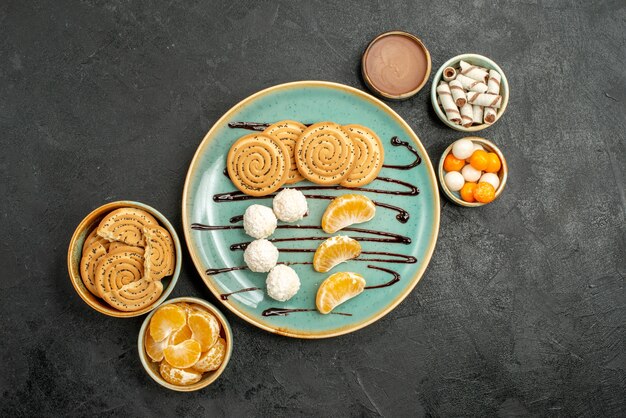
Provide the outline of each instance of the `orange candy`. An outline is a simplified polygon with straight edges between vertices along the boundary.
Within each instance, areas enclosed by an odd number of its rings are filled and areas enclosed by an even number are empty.
[[[476,183],[470,182],[466,182],[460,191],[461,198],[465,201],[470,203],[475,202],[474,193],[475,188],[476,190],[477,185]]]
[[[484,203],[489,203],[495,199],[495,190],[493,186],[489,183],[483,182],[479,182],[475,188],[473,194],[474,199],[479,202]]]
[[[479,149],[474,151],[470,158],[470,162],[471,166],[475,168],[476,170],[481,171],[485,170],[489,163],[488,154],[486,151]]]
[[[488,153],[487,156],[488,162],[484,170],[485,171],[489,173],[496,173],[500,170],[501,166],[501,163],[496,153]]]
[[[465,165],[465,161],[460,159],[457,159],[451,152],[445,157],[443,167],[446,172],[455,171],[460,171],[463,167]]]

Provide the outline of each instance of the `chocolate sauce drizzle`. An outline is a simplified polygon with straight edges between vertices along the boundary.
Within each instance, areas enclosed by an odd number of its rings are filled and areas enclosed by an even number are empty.
[[[314,308],[305,309],[303,308],[296,308],[292,309],[288,308],[268,308],[262,312],[262,316],[268,317],[269,316],[286,316],[291,313],[302,312],[315,312],[318,310]],[[352,316],[352,313],[334,312],[330,312],[330,314],[340,315],[345,316]]]
[[[352,238],[358,241],[393,243],[399,243],[407,245],[411,243],[411,239],[409,237],[389,232],[353,227],[346,227],[341,230],[345,232],[353,232],[365,234],[375,235],[383,238],[357,236]],[[191,230],[207,231],[222,230],[243,229],[243,226],[239,225],[213,226],[194,222],[191,226]],[[275,238],[269,240],[272,242],[305,241],[324,240],[328,237],[292,237],[290,238]],[[321,230],[321,226],[309,225],[278,225],[277,229]],[[250,242],[244,242],[231,245],[230,249],[234,251],[244,249]]]
[[[389,258],[385,259],[379,258],[361,258],[361,256],[350,260],[352,261],[371,262],[401,263],[404,264],[412,264],[417,262],[416,258],[412,256],[396,253],[385,252],[369,251],[362,251],[360,255],[375,255],[393,257],[397,257],[398,259]],[[317,249],[304,249],[282,248],[278,248],[279,253],[314,253]],[[231,250],[234,248],[231,246]]]
[[[400,281],[400,274],[393,270],[388,269],[381,267],[370,265],[366,266],[369,268],[378,270],[383,271],[392,275],[393,277],[391,280],[385,283],[378,285],[367,286],[363,289],[369,290],[370,289],[376,289],[381,288],[388,287]]]
[[[410,152],[414,154],[415,158],[414,162],[407,165],[392,165],[384,164],[383,167],[386,168],[403,170],[407,170],[411,169],[415,167],[421,163],[421,158],[416,150],[406,141],[402,141],[402,140],[395,136],[391,138],[391,144],[394,146],[403,146],[407,148]]]
[[[228,300],[228,297],[234,294],[242,293],[247,292],[258,290],[262,290],[261,288],[255,287],[248,287],[250,288],[245,288],[235,291],[228,293],[224,293],[220,295],[220,298],[223,300]]]

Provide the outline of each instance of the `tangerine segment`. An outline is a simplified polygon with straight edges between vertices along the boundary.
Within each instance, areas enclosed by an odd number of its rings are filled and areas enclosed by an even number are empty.
[[[485,169],[486,172],[491,173],[497,173],[501,168],[501,162],[496,153],[488,153],[487,156],[488,163]]]
[[[169,304],[159,308],[154,314],[150,322],[150,326],[149,331],[153,339],[158,342],[165,340],[169,335],[183,327],[186,322],[186,313],[184,309],[174,304]]]
[[[193,384],[198,382],[202,378],[202,374],[192,369],[182,369],[174,367],[169,364],[165,361],[163,361],[160,366],[159,370],[162,377],[169,383],[176,385],[180,385],[185,386]]]
[[[321,284],[318,290],[316,298],[316,306],[319,312],[323,314],[328,314],[337,306],[358,295],[363,292],[366,284],[365,280],[361,275],[350,272],[340,272],[331,275]]]
[[[156,362],[160,362],[164,357],[163,351],[167,345],[167,339],[160,342],[157,342],[151,337],[150,332],[145,332],[145,339],[144,344],[146,353],[152,361]]]
[[[321,225],[323,230],[327,233],[334,233],[345,227],[353,224],[366,222],[372,219],[375,215],[376,209],[374,203],[366,196],[355,194],[347,194],[335,198],[329,205],[323,215]]]
[[[443,167],[446,172],[455,171],[460,171],[463,167],[465,165],[465,161],[457,158],[450,152],[450,153],[445,157]]]
[[[203,352],[208,351],[216,342],[219,336],[220,330],[220,325],[218,320],[213,315],[206,312],[202,313],[199,312],[189,313],[188,320],[188,325],[192,332],[192,338],[199,343]]]
[[[168,339],[163,341],[167,341],[167,345],[176,345],[182,343],[182,342],[192,338],[192,331],[188,325],[184,325],[183,327],[176,331],[172,333]]]
[[[192,366],[199,360],[201,353],[201,347],[199,343],[193,339],[188,339],[176,345],[168,345],[163,351],[165,360],[174,367],[184,369]]]
[[[350,259],[358,257],[361,252],[361,246],[358,241],[346,236],[339,235],[326,239],[316,250],[313,261],[313,266],[316,271],[321,272],[328,272],[335,266]]]
[[[212,371],[218,369],[223,362],[226,354],[226,343],[224,339],[220,337],[210,350],[202,354],[200,358],[196,364],[192,368],[196,371],[201,372],[205,372]]]

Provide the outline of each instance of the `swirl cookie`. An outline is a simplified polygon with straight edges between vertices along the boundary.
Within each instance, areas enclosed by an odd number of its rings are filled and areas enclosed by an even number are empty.
[[[86,238],[83,244],[83,255],[87,249],[88,248],[96,241],[100,243],[104,248],[105,246],[105,250],[108,250],[109,246],[109,241],[97,235],[97,228],[94,228]]]
[[[284,120],[271,125],[263,131],[263,133],[280,140],[287,148],[289,152],[289,166],[286,184],[292,184],[302,180],[304,177],[299,173],[295,158],[295,145],[297,141],[306,128],[306,126],[299,122],[288,120]]]
[[[79,266],[81,278],[86,288],[93,294],[98,295],[95,281],[95,269],[99,262],[107,253],[107,248],[102,243],[97,240],[92,240],[90,245],[83,247],[83,254]]]
[[[238,139],[231,147],[227,157],[227,168],[230,179],[237,188],[246,194],[254,196],[263,196],[274,192],[284,184],[289,174],[289,150],[280,140],[262,133],[257,133],[244,136]]]
[[[159,224],[154,217],[148,213],[140,209],[134,208],[122,208],[113,211],[103,218],[97,229],[97,234],[109,241],[120,241],[129,245],[142,247],[146,244],[144,243],[143,228]]]
[[[174,246],[169,232],[164,227],[156,226],[156,227],[144,229],[144,235],[146,240],[144,268],[144,272],[146,280],[159,280],[166,276],[173,274],[175,263]]]
[[[122,311],[136,311],[152,304],[159,298],[163,291],[163,284],[159,281],[151,281],[143,279],[126,285],[120,289],[104,294],[103,299],[113,307]]]
[[[100,259],[95,269],[94,275],[97,294],[102,298],[108,293],[122,289],[125,285],[142,280],[144,276],[144,252],[143,248],[127,246],[107,255]]]
[[[366,185],[373,181],[381,170],[384,159],[384,148],[378,136],[371,130],[361,125],[352,124],[343,126],[348,133],[355,147],[355,162],[353,170],[350,173],[340,184],[346,187],[358,187]]]
[[[354,165],[355,156],[354,145],[347,132],[338,124],[331,122],[319,122],[308,127],[297,141],[295,149],[296,164],[301,174],[309,181],[322,185],[333,185],[341,183],[350,173]]]

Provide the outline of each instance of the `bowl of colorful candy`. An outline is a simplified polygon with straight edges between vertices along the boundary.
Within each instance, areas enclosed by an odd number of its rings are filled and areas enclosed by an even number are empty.
[[[448,198],[455,204],[466,207],[479,207],[494,201],[503,192],[508,176],[508,166],[502,153],[496,145],[486,139],[478,137],[465,137],[453,142],[443,153],[437,170],[441,188]]]

